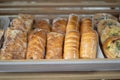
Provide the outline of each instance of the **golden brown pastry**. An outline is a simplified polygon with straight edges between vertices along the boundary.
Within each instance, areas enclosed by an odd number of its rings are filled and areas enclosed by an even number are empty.
[[[73,30],[78,31],[79,31],[79,17],[78,16],[74,14],[70,14],[68,21],[67,27],[66,28],[66,32],[73,31]]]
[[[79,43],[80,35],[78,31],[68,31],[70,32],[66,33],[64,45],[64,59],[78,59],[79,57]]]
[[[100,36],[102,35],[100,34],[102,34],[105,27],[120,26],[120,23],[118,21],[110,19],[105,19],[107,20],[101,20],[98,25],[97,29]]]
[[[116,20],[118,19],[114,16],[110,14],[106,13],[98,13],[94,15],[94,27],[97,27],[98,23],[102,20],[110,19],[118,21]]]
[[[34,30],[29,33],[28,42],[27,56],[25,57],[28,59],[43,59],[45,54],[46,38],[46,32],[40,29],[36,29]]]
[[[46,32],[50,32],[50,28],[49,19],[43,19],[39,20],[36,20],[35,26],[33,27],[45,30]]]
[[[100,37],[101,39],[101,43],[104,43],[105,40],[110,37],[115,36],[120,36],[120,25],[118,26],[113,26],[115,25],[111,26],[106,26],[104,29],[103,31],[102,29],[102,33]]]
[[[11,26],[15,28],[13,29],[21,30],[27,32],[31,30],[33,23],[33,16],[26,14],[22,14],[18,15],[18,18],[13,19],[11,23]]]
[[[103,44],[103,49],[104,53],[107,58],[120,58],[120,36],[115,36],[108,38]]]
[[[53,21],[52,31],[55,32],[61,33],[64,34],[66,33],[67,20],[66,18],[55,18]]]
[[[81,33],[81,34],[91,31],[92,27],[92,22],[90,18],[83,18],[81,21],[81,31],[80,29]]]
[[[97,34],[92,28],[92,23],[90,19],[83,19],[81,25],[81,30],[82,28],[81,34],[81,38],[80,51],[80,58],[96,58],[97,50],[98,38]]]
[[[46,55],[46,59],[62,59],[63,51],[62,53],[63,49],[63,43],[64,35],[63,34],[54,32],[51,32],[47,34],[47,48]]]
[[[5,60],[10,59],[25,59],[26,52],[27,46],[27,33],[23,32],[20,30],[15,30],[11,28],[8,28],[6,32],[5,33],[5,40],[3,46],[1,50],[1,59],[7,59]]]

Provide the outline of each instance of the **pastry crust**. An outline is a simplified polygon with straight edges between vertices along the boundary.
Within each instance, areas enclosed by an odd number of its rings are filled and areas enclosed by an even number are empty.
[[[18,15],[18,18],[13,19],[11,23],[11,27],[12,27],[17,30],[21,30],[27,32],[31,30],[33,23],[33,16],[26,14],[22,14]]]
[[[53,21],[52,31],[55,32],[61,33],[64,34],[66,33],[67,20],[66,18],[55,18]]]
[[[26,58],[29,59],[43,59],[45,54],[46,38],[46,32],[40,29],[36,29],[34,30],[29,33],[28,40],[28,45],[27,54]]]
[[[49,19],[39,19],[41,20],[36,20],[36,22],[34,28],[37,28],[42,29],[48,33],[49,31],[50,33],[50,28]]]
[[[99,14],[95,14],[94,17],[94,27],[97,27],[99,22],[102,20],[110,19],[118,21],[116,20],[118,19],[114,16],[110,14],[106,13],[97,13]]]
[[[64,59],[78,59],[79,57],[79,45],[80,35],[78,31],[70,31],[66,34],[65,38],[64,47]]]
[[[109,27],[116,26],[120,26],[120,23],[118,21],[110,19],[105,19],[107,20],[101,20],[98,25],[97,29],[100,36],[102,35],[100,34],[102,34],[104,29],[106,28],[104,27]]]
[[[113,26],[115,25],[108,27],[107,25],[102,32],[101,37],[100,35],[102,45],[106,39],[113,36],[120,36],[120,25],[118,26]]]
[[[83,18],[81,21],[81,32],[80,30],[81,34],[88,32],[90,32],[92,28],[92,23],[91,19],[87,18]]]
[[[68,21],[67,27],[66,28],[66,32],[73,31],[73,30],[78,31],[79,31],[79,17],[78,16],[74,14],[70,14]]]
[[[120,58],[120,36],[115,36],[108,38],[103,44],[103,49],[104,53],[107,58]]]
[[[1,50],[1,59],[25,59],[26,52],[27,48],[27,33],[23,32],[20,30],[15,30],[11,28],[8,28],[6,32],[5,33],[5,40],[3,46]]]
[[[47,34],[47,48],[46,55],[46,59],[60,59],[64,58],[62,57],[63,53],[62,50],[63,52],[63,45],[64,35],[60,33],[52,32],[51,32]]]
[[[86,19],[86,18],[82,20],[81,27],[81,31],[82,29],[81,33],[81,37],[80,52],[80,58],[96,58],[97,50],[98,38],[98,34],[97,36],[96,30],[95,32],[92,28],[92,23],[90,19]]]

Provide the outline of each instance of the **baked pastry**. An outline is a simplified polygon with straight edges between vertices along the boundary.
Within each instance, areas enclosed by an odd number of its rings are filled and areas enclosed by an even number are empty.
[[[66,33],[67,20],[66,18],[55,18],[53,21],[52,31],[55,32],[61,33],[64,34]]]
[[[82,29],[81,33],[81,37],[80,52],[80,58],[96,58],[97,50],[98,41],[98,37],[96,31],[95,32],[92,28],[92,23],[90,19],[86,19],[86,18],[82,20],[81,27],[81,31]]]
[[[5,60],[10,59],[25,59],[26,52],[27,48],[27,33],[25,32],[20,31],[22,30],[15,30],[11,28],[13,27],[9,28],[8,28],[5,33],[5,40],[3,46],[1,50],[1,59],[7,59]]]
[[[80,35],[78,31],[68,31],[70,32],[66,33],[64,45],[64,59],[78,59],[79,57],[79,43]]]
[[[115,25],[111,26],[107,26],[103,29],[105,30],[102,30],[102,33],[100,37],[101,39],[101,43],[102,43],[108,38],[114,36],[120,36],[120,25],[118,26],[113,26]]]
[[[26,14],[22,14],[18,15],[18,18],[13,19],[11,23],[11,27],[14,27],[14,29],[21,30],[27,32],[31,30],[33,23],[33,16]]]
[[[40,29],[36,29],[34,30],[29,33],[28,40],[28,47],[27,52],[26,59],[43,59],[45,54],[46,38],[46,32],[44,30]]]
[[[108,38],[103,44],[103,49],[104,53],[107,58],[120,58],[120,36],[115,36]]]
[[[41,20],[36,20],[36,22],[34,28],[37,28],[42,29],[47,32],[50,32],[50,28],[49,19],[39,19]]]
[[[52,32],[51,32],[47,34],[47,48],[46,55],[46,59],[62,59],[63,51],[62,53],[63,49],[63,45],[64,35],[60,33]]]
[[[110,14],[106,13],[98,13],[94,15],[94,27],[97,27],[98,23],[102,20],[110,19],[118,21],[116,20],[118,19],[114,16]]]
[[[92,22],[90,18],[83,18],[81,21],[81,31],[80,29],[81,34],[91,31],[92,27]]]
[[[69,16],[68,23],[66,28],[66,32],[73,31],[73,30],[78,31],[79,31],[79,17],[78,16],[74,14],[70,14]]]
[[[120,26],[120,23],[118,21],[110,19],[105,19],[107,20],[101,20],[98,25],[97,30],[100,36],[101,36],[101,34],[103,33],[102,29],[103,31],[105,27],[107,27],[111,28],[113,26]]]

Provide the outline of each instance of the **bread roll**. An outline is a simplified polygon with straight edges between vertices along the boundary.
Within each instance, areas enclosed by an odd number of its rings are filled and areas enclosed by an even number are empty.
[[[81,30],[82,28],[81,34],[81,38],[80,51],[80,58],[96,58],[97,49],[98,39],[97,33],[92,29],[92,24],[91,26],[92,23],[90,19],[83,19],[81,25]]]
[[[25,59],[26,52],[27,48],[27,33],[25,32],[20,31],[22,30],[15,30],[11,28],[8,28],[6,32],[5,33],[5,40],[3,46],[1,50],[1,59],[7,59],[5,60],[10,59]]]
[[[110,19],[118,21],[116,20],[118,19],[114,16],[110,14],[106,13],[98,13],[94,15],[94,27],[97,27],[99,22],[102,20]]]
[[[34,30],[29,33],[28,42],[27,56],[25,57],[28,59],[43,59],[45,54],[46,38],[46,32],[40,29],[36,29]]]
[[[36,20],[36,22],[34,28],[37,28],[42,29],[47,32],[50,32],[50,28],[49,19],[39,19],[41,20]]]
[[[53,21],[52,31],[55,32],[61,33],[64,34],[66,33],[67,20],[66,18],[55,18]]]
[[[107,20],[101,20],[98,25],[97,29],[100,36],[102,35],[100,34],[102,34],[105,27],[110,27],[111,29],[111,26],[120,26],[120,23],[118,21],[110,19],[105,19]]]
[[[19,17],[14,19],[13,19],[11,23],[11,27],[14,27],[14,29],[19,30],[21,30],[27,32],[31,30],[33,23],[33,16],[26,14],[21,14],[17,16]]]
[[[47,34],[47,48],[46,55],[46,59],[62,59],[63,51],[62,53],[63,49],[63,43],[64,35],[63,34],[54,32],[51,32]]]
[[[113,36],[120,36],[120,25],[118,26],[113,26],[115,25],[108,27],[110,26],[107,26],[105,27],[103,31],[102,29],[102,33],[100,37],[101,39],[101,43],[103,44],[106,39]]]
[[[103,49],[104,53],[107,58],[120,58],[120,36],[115,36],[108,38],[103,44]]]
[[[79,20],[79,17],[77,15],[73,14],[72,13],[69,17],[68,22],[66,29],[66,32],[73,31],[73,30],[78,31],[79,31],[79,22],[78,24]]]
[[[79,43],[80,35],[78,31],[68,31],[70,32],[66,33],[64,45],[64,59],[78,59],[79,57]]]

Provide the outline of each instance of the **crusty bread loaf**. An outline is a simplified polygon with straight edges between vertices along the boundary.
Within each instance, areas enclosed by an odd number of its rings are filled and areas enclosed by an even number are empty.
[[[78,31],[79,31],[79,17],[78,16],[74,14],[70,14],[69,16],[68,23],[66,28],[66,32],[73,31],[73,30]]]
[[[13,28],[11,27],[10,29],[9,27],[5,33],[5,40],[3,46],[1,50],[1,59],[25,59],[26,52],[27,48],[27,33],[20,30],[11,29]]]
[[[36,20],[34,27],[35,28],[43,29],[44,31],[49,32],[51,31],[49,21],[49,19],[39,19],[41,20]]]
[[[79,43],[80,35],[78,31],[68,31],[70,32],[66,33],[64,45],[64,59],[78,59],[79,57]]]
[[[45,51],[46,41],[46,32],[40,29],[36,29],[34,30],[29,33],[28,40],[28,45],[27,54],[26,58],[29,59],[43,59],[45,55]]]
[[[47,48],[46,55],[46,59],[60,59],[64,58],[62,57],[63,53],[62,50],[63,52],[63,45],[64,35],[60,33],[52,32],[51,32],[47,34]]]
[[[33,16],[26,14],[22,14],[18,15],[18,18],[14,18],[12,21],[10,26],[13,27],[15,28],[13,29],[20,30],[27,32],[31,30],[33,23]]]
[[[96,58],[97,50],[98,38],[97,34],[92,28],[92,23],[90,19],[86,19],[86,18],[82,20],[81,25],[81,37],[80,52],[80,58]]]
[[[56,32],[64,34],[66,33],[67,20],[66,18],[56,18],[53,20],[52,31],[55,32]]]

